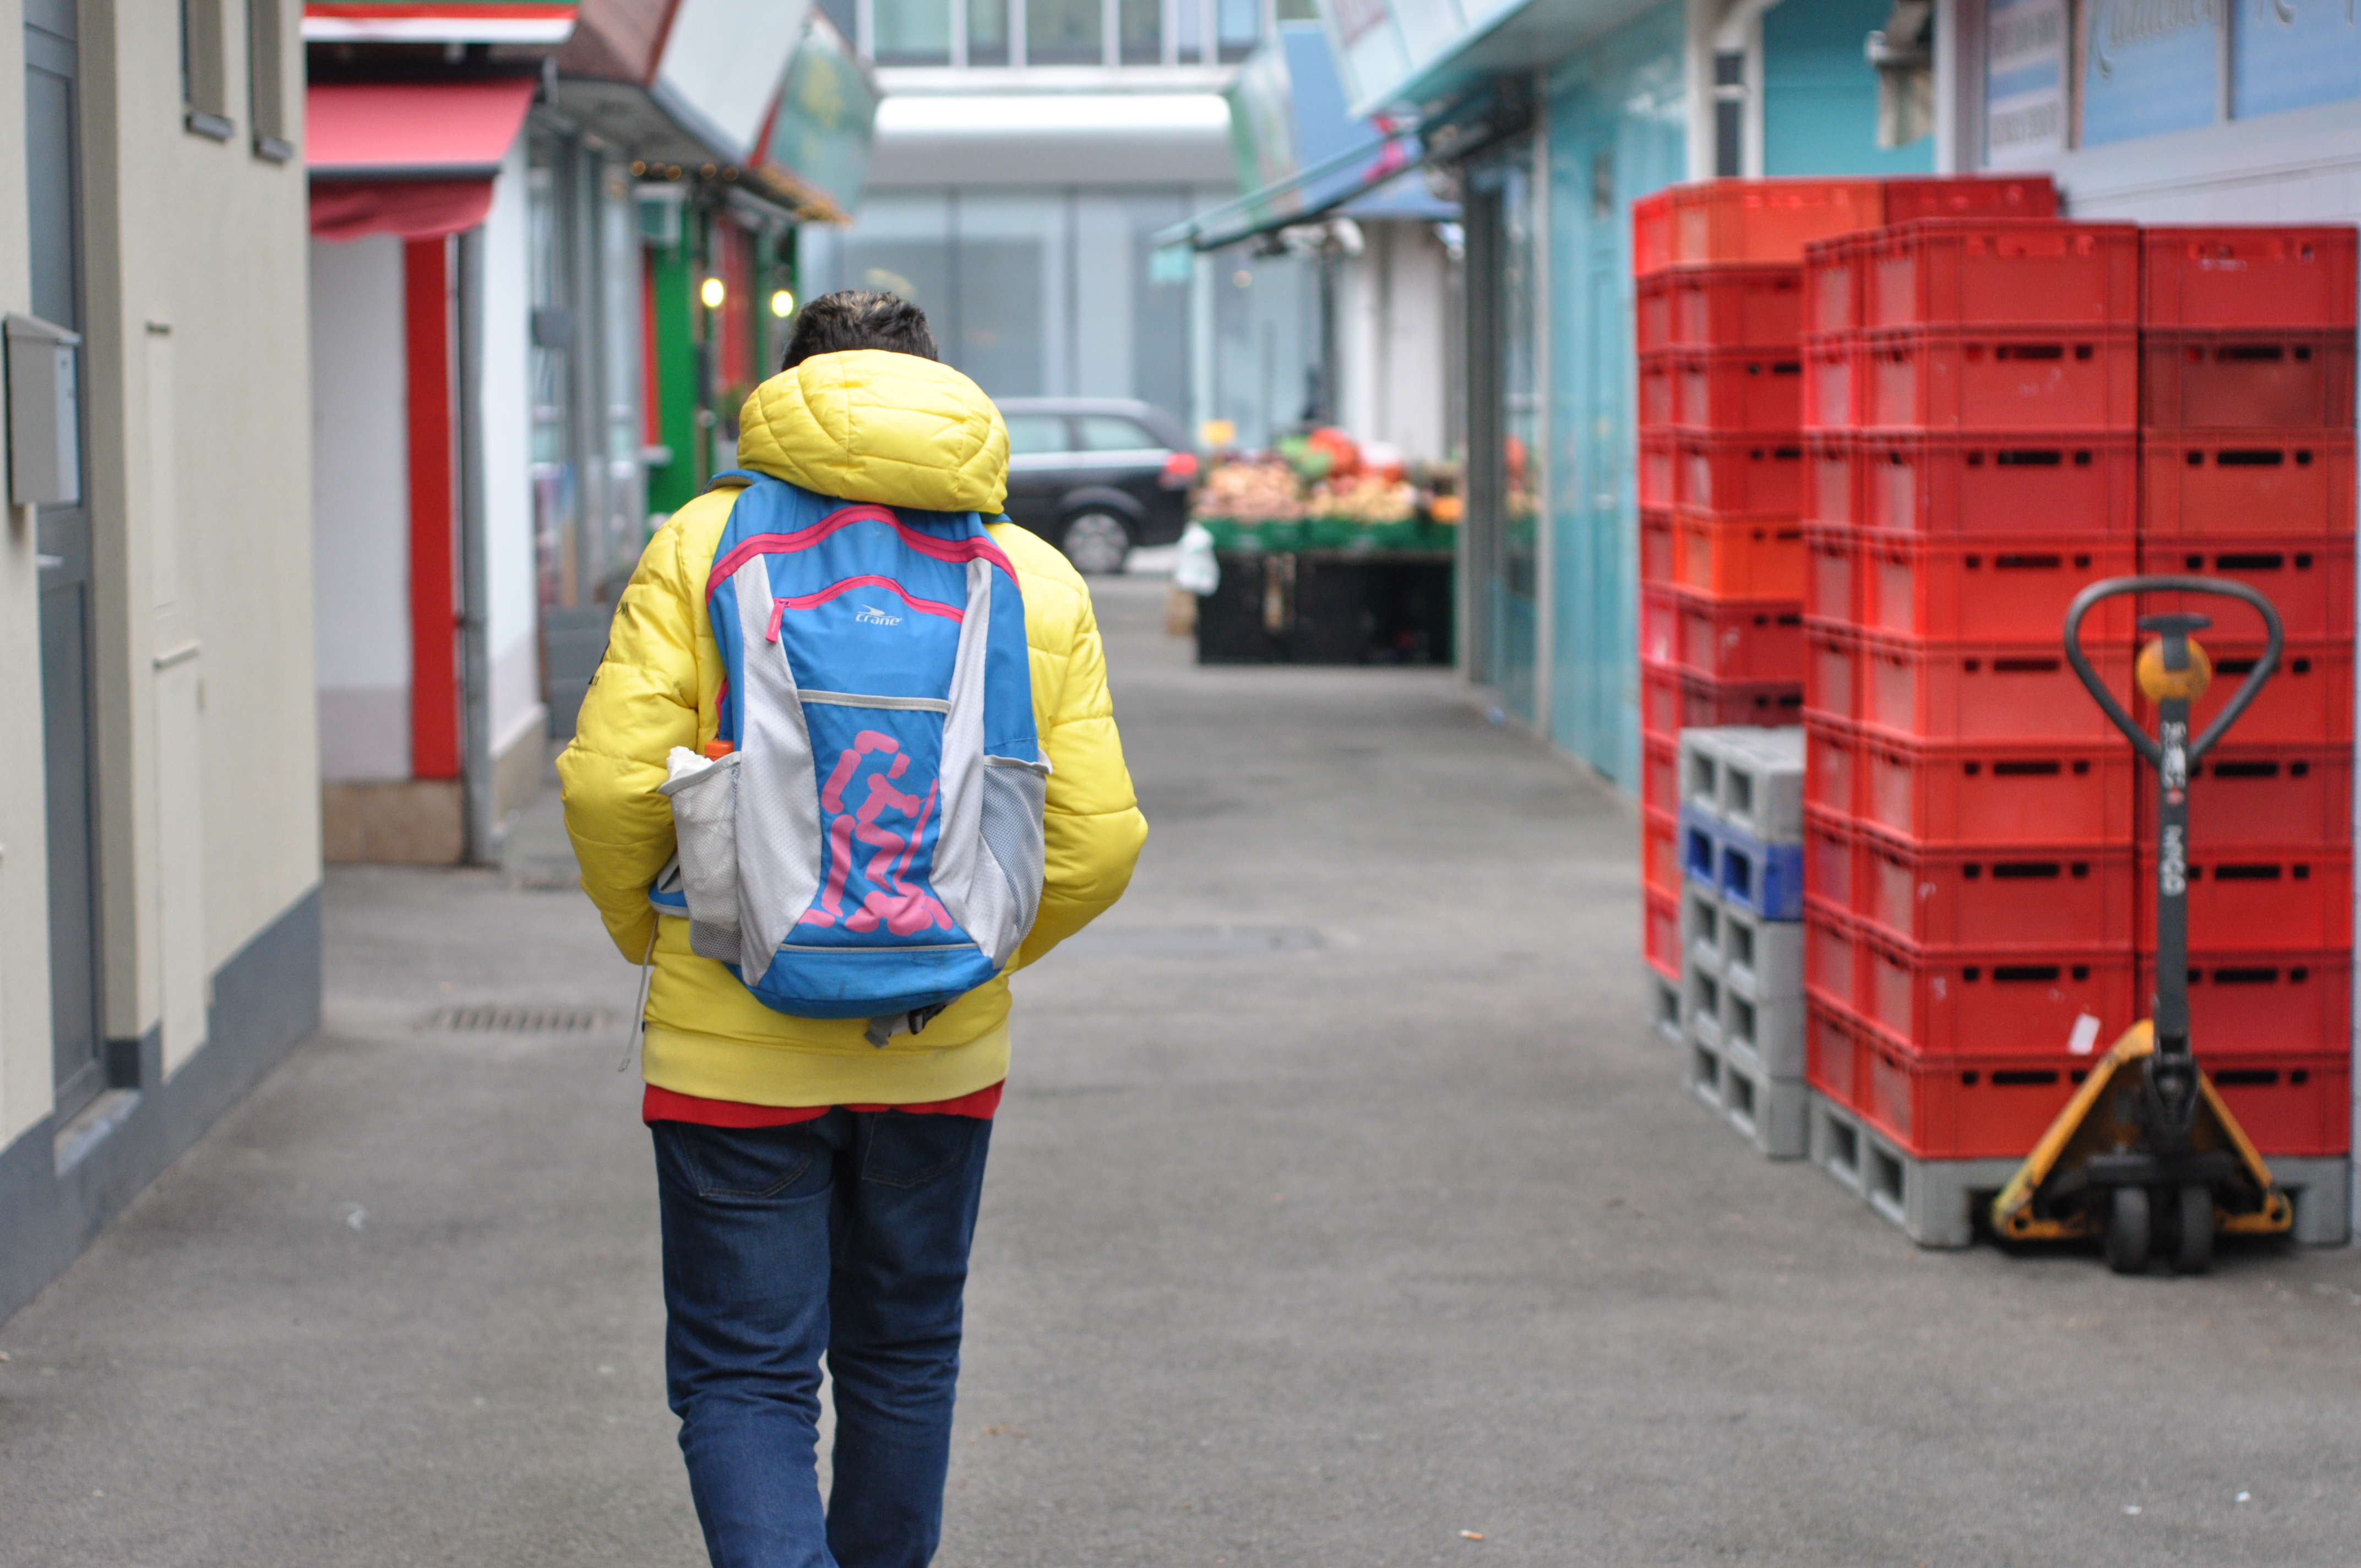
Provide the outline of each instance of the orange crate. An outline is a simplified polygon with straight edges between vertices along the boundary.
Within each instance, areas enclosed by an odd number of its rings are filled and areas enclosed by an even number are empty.
[[[2192,767],[2189,795],[2190,840],[2193,850],[2221,853],[2235,847],[2303,843],[2339,846],[2350,843],[2353,806],[2353,755],[2345,745],[2262,745],[2240,741],[2240,729],[2233,729],[2229,740]],[[2155,842],[2157,801],[2152,776],[2137,795],[2135,835],[2139,843]]]
[[[1831,236],[1878,227],[1883,221],[1883,189],[1874,180],[1769,179],[1762,180],[1720,179],[1670,189],[1671,258],[1682,262],[1801,263],[1806,245]]]
[[[2055,646],[1978,642],[1927,642],[1862,633],[1857,658],[1858,720],[1866,728],[1893,738],[1945,741],[2095,741],[2118,735]],[[2127,646],[2086,648],[2092,667],[2118,694],[2129,689],[2133,651]]]
[[[1793,683],[1801,676],[1801,607],[1793,600],[1741,600],[1699,598],[1676,590],[1643,589],[1641,609],[1641,652],[1642,659],[1676,663],[1690,673],[1719,681],[1742,684]]]
[[[2053,218],[2057,211],[2057,190],[2048,174],[2032,175],[1906,177],[1888,179],[1884,183],[1884,223],[1893,225],[1936,218]]]
[[[1958,329],[1907,327],[1862,334],[1868,373],[1861,393],[1856,393],[1859,422],[1865,427],[1922,431],[2026,431],[2050,436],[2068,432],[2132,432],[2139,418],[2139,355],[2136,330],[2127,327],[2051,330]]]
[[[1675,540],[1676,582],[1684,589],[1716,598],[1740,600],[1797,600],[1804,595],[1803,525],[1790,521],[1763,520],[1718,521],[1708,516],[1685,515],[1679,518]]]
[[[2317,534],[2349,540],[2355,533],[2355,441],[2351,432],[2245,433],[2153,433],[2143,444],[2141,532],[2151,535],[2175,537]]]
[[[1956,325],[2021,327],[2041,323],[2081,329],[2112,326],[2136,328],[2139,323],[2139,247],[2137,228],[2130,224],[2072,224],[2028,219],[1984,219],[1904,225],[1886,229],[1862,242],[1865,253],[1862,324],[1869,327]]]
[[[1802,424],[1810,432],[1845,432],[1864,423],[1862,407],[1867,372],[1865,352],[1856,334],[1839,333],[1809,336],[1803,346]]]
[[[2067,438],[2028,433],[2019,435],[1883,433],[1857,435],[1850,443],[1862,524],[1867,528],[1935,535],[2021,535],[2046,524],[2066,538],[2133,535],[2140,527],[2140,458],[2137,439],[2130,434],[2093,434]]]
[[[1801,426],[1802,364],[1797,349],[1683,350],[1677,356],[1675,374],[1675,419],[1680,424],[1693,430],[1794,437]]]
[[[1641,583],[1651,586],[1672,586],[1677,581],[1676,525],[1674,514],[1664,511],[1642,511],[1640,518],[1639,539],[1639,571]]]
[[[1812,718],[1847,724],[1858,722],[1861,707],[1861,660],[1857,633],[1849,627],[1815,620],[1806,628],[1803,684],[1806,713]]]
[[[2078,542],[2064,535],[1934,540],[1922,535],[1863,534],[1860,541],[1860,624],[1867,630],[1923,638],[2058,642],[2069,608],[2079,592],[2093,581],[2131,575],[2136,569],[2137,547],[2127,536]],[[2134,619],[2129,597],[2105,600],[2084,618],[2082,634],[2087,646],[2128,638]]]
[[[1679,859],[1677,817],[1675,813],[1643,809],[1642,816],[1642,850],[1643,884],[1652,892],[1677,899],[1682,886],[1682,872]]]
[[[2351,328],[2321,332],[2153,332],[2143,337],[2142,422],[2150,430],[2265,430],[2350,429],[2355,416],[2355,338]]]
[[[1806,802],[1804,828],[1804,883],[1807,894],[1828,907],[1851,916],[1861,896],[1858,869],[1860,836],[1846,816]]]
[[[1679,804],[1678,746],[1676,736],[1643,735],[1642,803],[1646,811],[1676,817]]]
[[[1644,509],[1668,510],[1678,503],[1680,455],[1673,436],[1669,432],[1644,431],[1640,434],[1637,482],[1639,504]]]
[[[1818,620],[1836,625],[1852,625],[1860,617],[1857,537],[1851,529],[1814,524],[1805,528],[1804,601],[1807,620]]]
[[[1642,725],[1643,735],[1675,736],[1685,728],[1728,726],[1787,727],[1799,723],[1803,698],[1799,684],[1791,681],[1753,683],[1715,680],[1685,670],[1670,662],[1642,658]]]
[[[1648,279],[1659,275],[1674,261],[1672,213],[1673,189],[1667,188],[1633,200],[1631,206],[1633,269],[1636,278]]]
[[[2355,543],[2352,539],[2252,537],[2232,541],[2151,538],[2139,541],[2140,569],[2143,573],[2200,575],[2235,578],[2264,594],[2279,614],[2285,637],[2294,641],[2350,636],[2356,615]],[[2207,595],[2155,594],[2141,596],[2141,614],[2184,609],[2209,614],[2215,623],[2213,634],[2261,638],[2265,634],[2259,615],[2237,601]]]
[[[1682,266],[1664,275],[1669,291],[1671,342],[1684,346],[1716,349],[1781,349],[1792,354],[1800,339],[1801,273],[1795,266]]]
[[[2353,327],[2356,323],[2356,231],[2350,227],[2150,227],[2142,232],[2143,319],[2150,329],[2240,327]]]
[[[1662,271],[1639,276],[1634,285],[1634,333],[1636,351],[1644,355],[1670,347],[1674,343],[1672,316],[1673,305],[1672,278]]]
[[[1850,821],[1860,815],[1865,773],[1867,742],[1847,723],[1806,714],[1804,723],[1806,740],[1805,800],[1807,809],[1815,808],[1833,817]]]
[[[1800,436],[1731,435],[1685,433],[1677,439],[1677,503],[1685,508],[1711,512],[1720,518],[1758,517],[1795,518],[1800,514],[1803,463]]]
[[[1816,242],[1805,248],[1801,325],[1804,333],[1816,335],[1849,333],[1860,325],[1861,318],[1861,261],[1867,235],[1844,235]]]

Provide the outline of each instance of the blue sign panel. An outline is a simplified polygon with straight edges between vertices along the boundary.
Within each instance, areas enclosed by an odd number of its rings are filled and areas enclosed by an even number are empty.
[[[2240,118],[2361,97],[2361,24],[2356,24],[2352,0],[2238,0],[2232,86],[2235,115]]]
[[[2219,119],[2226,0],[2091,0],[2082,12],[2080,145],[2088,147],[2213,124]]]

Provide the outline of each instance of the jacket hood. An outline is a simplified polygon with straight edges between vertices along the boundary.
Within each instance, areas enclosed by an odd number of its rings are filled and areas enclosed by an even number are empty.
[[[1005,426],[995,406],[971,379],[947,366],[914,356],[878,350],[856,350],[817,356],[761,383],[741,408],[739,459],[742,466],[829,498],[933,511],[999,514],[1005,503],[1008,445]]]

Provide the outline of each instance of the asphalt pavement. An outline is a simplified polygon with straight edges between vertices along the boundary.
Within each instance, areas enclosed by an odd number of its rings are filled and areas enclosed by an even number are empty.
[[[1017,981],[1016,1064],[995,1132],[974,1269],[942,1568],[1403,1568],[1431,1564],[2349,1564],[2361,1557],[2361,1259],[2351,1250],[2239,1249],[2204,1278],[2118,1279],[2090,1256],[1923,1252],[1814,1169],[1765,1163],[1678,1088],[1674,1054],[1643,1025],[1631,806],[1467,704],[1447,674],[1399,670],[1197,669],[1162,629],[1163,585],[1130,578],[1101,590],[1119,716],[1153,835],[1132,894],[1096,927]],[[0,1563],[35,1568],[377,1564],[689,1565],[703,1561],[663,1391],[653,1179],[632,1078],[615,1071],[636,981],[576,893],[546,806],[522,824],[503,872],[338,871],[327,883],[328,1023],[0,1334]]]

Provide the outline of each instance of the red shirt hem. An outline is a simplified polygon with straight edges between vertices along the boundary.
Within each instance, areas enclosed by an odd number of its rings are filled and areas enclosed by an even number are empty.
[[[899,1105],[870,1104],[795,1107],[770,1106],[691,1096],[650,1084],[645,1087],[642,1104],[642,1123],[667,1121],[711,1126],[747,1129],[786,1125],[819,1118],[836,1108],[868,1113],[894,1110],[908,1113],[958,1115],[987,1120],[994,1118],[1005,1083],[996,1083],[970,1094],[939,1102]]]

